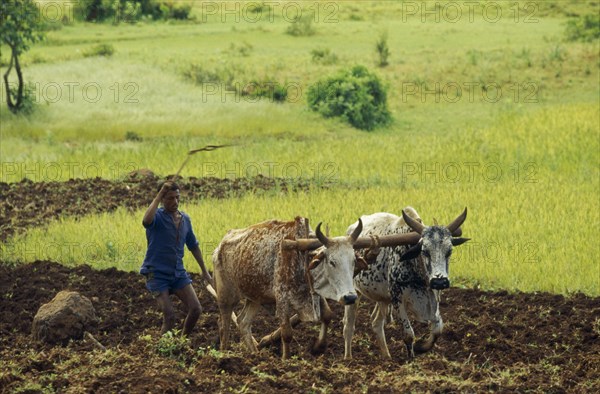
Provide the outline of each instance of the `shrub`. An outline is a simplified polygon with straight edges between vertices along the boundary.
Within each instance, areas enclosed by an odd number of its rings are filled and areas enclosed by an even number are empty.
[[[99,44],[94,46],[88,50],[83,53],[84,57],[88,57],[101,56],[109,57],[113,55],[115,51],[114,47],[110,44],[105,43],[103,44]]]
[[[162,14],[163,19],[187,20],[191,19],[190,16],[192,8],[191,3],[185,3],[167,2],[161,4]]]
[[[265,79],[263,80],[254,80],[245,85],[241,90],[241,95],[256,98],[267,98],[274,102],[284,102],[287,98],[288,91],[285,86],[279,83]]]
[[[313,49],[311,52],[313,62],[328,65],[335,64],[338,62],[338,58],[336,54],[330,51],[330,49]]]
[[[286,29],[286,33],[295,36],[311,36],[315,34],[315,30],[312,24],[314,15],[310,14],[306,14],[295,18]]]
[[[386,67],[389,63],[388,59],[390,54],[390,51],[387,42],[387,33],[382,33],[376,43],[376,50],[378,54],[378,67]]]
[[[128,141],[133,141],[137,142],[142,141],[142,138],[137,132],[133,131],[127,131],[125,135],[125,140]]]
[[[226,64],[222,67],[214,70],[210,70],[199,64],[192,63],[183,72],[183,76],[198,85],[210,83],[215,83],[223,85],[227,90],[235,90],[234,85],[235,75],[241,73],[238,66]]]
[[[600,14],[588,14],[577,19],[569,20],[567,23],[565,34],[568,41],[578,41],[591,42],[600,38]]]
[[[325,79],[310,87],[308,93],[308,104],[310,108],[326,117],[341,117],[358,129],[371,130],[378,126],[388,124],[391,120],[391,115],[387,107],[387,89],[375,74],[370,73],[365,66],[356,66],[349,70],[342,71],[337,75]]]
[[[190,3],[186,3],[182,4],[175,1],[141,0],[80,0],[75,3],[74,11],[76,16],[85,21],[104,21],[112,18],[113,23],[128,22],[134,22],[144,17],[148,17],[155,20],[162,19],[190,19],[190,16],[192,7]]]
[[[234,44],[236,43],[231,43],[229,48],[229,52],[233,54],[238,54],[241,56],[246,57],[250,56],[250,55],[254,48],[251,44],[245,41],[244,41],[238,45]]]
[[[33,82],[28,82],[23,85],[23,94],[20,105],[18,108],[18,113],[26,116],[31,114],[35,111],[37,102],[36,91],[36,86]],[[17,90],[16,86],[15,88],[9,86],[10,93],[14,100],[16,101]]]
[[[250,3],[248,9],[250,13],[257,14],[261,14],[271,12],[272,7],[270,5],[263,3]]]

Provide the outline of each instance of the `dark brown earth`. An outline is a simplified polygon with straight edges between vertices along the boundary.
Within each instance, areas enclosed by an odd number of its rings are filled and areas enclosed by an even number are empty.
[[[66,182],[33,182],[26,179],[16,183],[0,183],[0,241],[4,241],[9,237],[30,227],[44,225],[51,219],[55,219],[61,216],[75,216],[112,211],[120,207],[135,209],[149,205],[156,194],[159,183],[171,177],[160,178],[148,171],[141,170],[130,174],[125,180],[113,181],[99,178],[87,179],[72,179]],[[272,178],[259,175],[255,177],[228,179],[206,177],[202,178],[191,177],[177,180],[181,188],[182,198],[187,201],[201,199],[238,197],[246,193],[283,192],[293,192],[318,187],[328,187],[324,184],[317,185],[306,180],[291,178]]]
[[[159,341],[160,318],[139,274],[110,270],[96,271],[87,266],[68,268],[53,262],[39,262],[12,267],[0,263],[0,392],[128,393],[149,392],[262,392],[316,392],[483,392],[600,393],[600,299],[577,294],[567,297],[543,293],[511,293],[452,288],[444,292],[441,308],[445,323],[444,333],[433,351],[408,363],[399,328],[390,323],[387,328],[392,361],[381,360],[375,348],[367,319],[372,306],[363,304],[358,317],[353,360],[344,362],[341,317],[344,309],[337,305],[331,305],[336,314],[329,347],[322,355],[314,356],[307,350],[318,333],[317,325],[302,324],[294,332],[291,361],[281,362],[278,345],[265,349],[258,354],[249,355],[238,344],[230,352],[220,352],[211,348],[217,337],[217,309],[215,303],[196,276],[194,284],[205,310],[189,342],[182,345],[175,339]],[[92,300],[100,321],[95,337],[107,350],[101,350],[88,340],[71,342],[62,346],[52,346],[34,342],[30,335],[32,320],[38,308],[64,289],[77,291]],[[264,312],[255,320],[254,333],[258,338],[275,328],[275,318]],[[179,309],[179,324],[184,319],[180,304],[176,302]],[[417,333],[425,333],[425,326],[415,326]]]
[[[600,393],[600,299],[577,294],[566,297],[544,293],[511,293],[452,288],[444,292],[441,308],[445,323],[444,333],[434,350],[409,362],[401,338],[401,330],[392,323],[387,326],[392,361],[381,360],[375,347],[367,316],[373,305],[366,304],[360,309],[354,341],[354,360],[343,361],[342,307],[332,304],[335,314],[329,348],[321,355],[312,355],[308,350],[318,334],[318,325],[303,324],[295,330],[291,360],[281,363],[279,344],[253,355],[248,354],[238,344],[228,353],[214,349],[217,337],[217,305],[197,279],[194,284],[205,310],[189,342],[159,337],[160,317],[140,275],[114,270],[96,271],[87,266],[68,268],[52,262],[40,262],[14,267],[0,261],[0,393],[41,393],[234,392],[238,393],[305,392],[487,392]],[[28,181],[0,185],[0,243],[13,234],[66,215],[78,217],[123,207],[135,209],[148,205],[154,196],[160,179],[154,175],[139,173],[120,181],[93,179],[35,183]],[[33,318],[39,307],[53,298],[61,290],[75,290],[91,299],[100,320],[99,329],[93,334],[106,350],[101,349],[90,340],[73,341],[62,346],[51,346],[35,342],[30,335]],[[288,192],[328,186],[299,181],[257,177],[236,179],[190,178],[178,180],[185,200],[237,197],[245,193]],[[272,315],[263,312],[255,321],[254,334],[259,337],[273,330],[277,323]],[[427,327],[415,324],[416,334],[424,334]],[[185,314],[179,310],[179,323]]]

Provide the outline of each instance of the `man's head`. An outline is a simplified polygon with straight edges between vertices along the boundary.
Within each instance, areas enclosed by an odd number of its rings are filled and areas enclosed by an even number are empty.
[[[159,185],[159,192],[163,192],[161,202],[167,212],[175,212],[178,210],[178,206],[180,198],[179,186],[174,182],[167,181]]]

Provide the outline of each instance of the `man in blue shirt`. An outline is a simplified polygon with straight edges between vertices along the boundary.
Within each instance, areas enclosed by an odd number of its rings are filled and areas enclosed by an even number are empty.
[[[192,228],[190,217],[186,214],[178,210],[180,196],[179,187],[176,183],[167,181],[160,188],[158,193],[144,214],[143,225],[146,229],[148,248],[140,273],[147,277],[146,285],[151,294],[156,297],[159,307],[163,314],[162,334],[172,329],[175,324],[175,312],[169,295],[174,294],[179,297],[186,307],[188,313],[184,323],[182,334],[187,335],[192,331],[200,315],[202,309],[197,296],[191,284],[192,280],[183,265],[184,245],[188,248],[200,266],[204,278],[207,282],[212,284],[212,278],[206,268],[199,245]],[[160,202],[163,206],[159,209]]]

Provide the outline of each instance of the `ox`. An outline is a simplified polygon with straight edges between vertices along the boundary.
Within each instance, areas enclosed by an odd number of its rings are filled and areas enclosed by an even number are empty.
[[[264,337],[259,347],[281,334],[283,359],[289,358],[289,344],[292,338],[292,314],[297,313],[296,321],[322,321],[321,331],[316,347],[324,345],[326,332],[332,314],[325,299],[331,299],[347,306],[353,303],[358,298],[352,282],[357,258],[352,246],[362,230],[361,220],[349,236],[330,238],[322,234],[319,223],[315,234],[323,246],[311,253],[294,249],[285,249],[281,247],[283,239],[308,238],[310,230],[307,219],[298,217],[294,221],[286,222],[273,220],[257,224],[244,229],[230,230],[212,254],[218,306],[220,311],[220,349],[227,349],[229,344],[231,313],[241,299],[246,302],[237,320],[242,340],[250,351],[257,351],[257,344],[251,333],[251,324],[254,317],[263,305],[275,305],[276,314],[280,322],[280,329],[274,334]],[[366,268],[364,261],[359,259],[359,264]]]
[[[418,214],[411,206],[402,211],[402,218],[389,213],[377,213],[361,217],[364,226],[363,235],[374,236],[407,233],[413,230],[421,235],[419,242],[413,246],[405,245],[381,249],[374,262],[369,261],[368,269],[360,272],[354,279],[355,289],[362,295],[377,303],[372,315],[372,328],[376,336],[376,342],[383,357],[391,358],[384,333],[384,327],[391,303],[393,314],[398,316],[404,330],[404,341],[410,358],[414,358],[415,352],[422,353],[430,350],[442,332],[443,324],[439,309],[440,291],[449,287],[448,268],[453,246],[458,246],[470,239],[464,238],[453,238],[461,234],[460,227],[466,218],[467,209],[446,227],[435,225],[430,227],[424,226]],[[344,323],[345,359],[352,358],[351,340],[354,332],[357,304],[345,306]],[[428,337],[415,342],[415,335],[406,311],[412,312],[418,321],[429,323],[430,331]],[[353,224],[348,228],[348,232],[354,231],[358,224]]]

